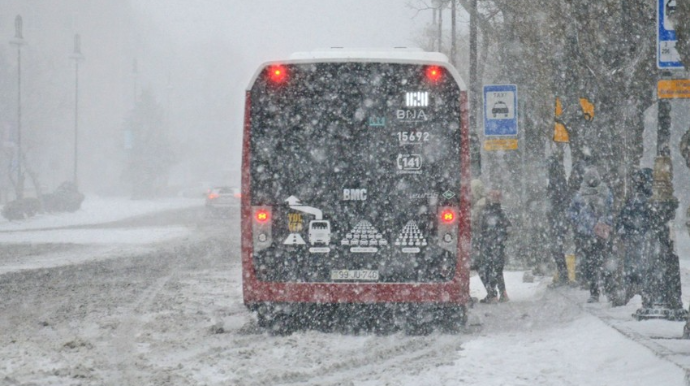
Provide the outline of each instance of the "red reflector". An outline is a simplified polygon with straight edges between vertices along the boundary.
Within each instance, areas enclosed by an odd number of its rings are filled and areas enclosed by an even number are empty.
[[[287,72],[285,67],[280,65],[273,65],[268,68],[268,73],[269,77],[272,81],[276,83],[280,83],[284,81],[285,80],[287,76]]]
[[[264,210],[260,210],[255,213],[256,218],[256,221],[262,223],[268,221],[270,218],[269,212],[268,212]]]
[[[455,212],[450,209],[446,209],[442,211],[441,216],[441,221],[445,223],[452,223],[455,219]]]
[[[428,66],[426,70],[426,76],[428,80],[435,82],[439,81],[441,78],[442,72],[440,67],[434,66]]]

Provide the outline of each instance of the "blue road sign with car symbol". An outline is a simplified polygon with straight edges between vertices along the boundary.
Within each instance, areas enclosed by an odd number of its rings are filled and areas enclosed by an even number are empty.
[[[484,136],[516,136],[518,132],[517,93],[517,85],[485,85],[484,90]]]

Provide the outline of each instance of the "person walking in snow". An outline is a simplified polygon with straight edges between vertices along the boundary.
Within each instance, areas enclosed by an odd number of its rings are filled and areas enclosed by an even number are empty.
[[[584,262],[583,273],[588,283],[590,294],[589,303],[599,302],[600,284],[608,241],[610,237],[613,223],[612,211],[613,197],[608,187],[602,181],[596,169],[592,166],[584,174],[580,188],[571,202],[567,214],[569,219],[572,223],[578,251],[578,256],[582,256]]]
[[[644,168],[634,172],[632,176],[633,190],[632,196],[628,198],[621,210],[616,222],[616,230],[621,239],[623,247],[623,280],[624,290],[620,302],[614,305],[625,305],[634,295],[638,294],[642,296],[643,304],[648,305],[651,300],[647,294],[645,278],[649,275],[649,265],[646,260],[651,255],[652,231],[651,233],[653,211],[650,200],[652,195],[653,182],[652,169]]]
[[[487,196],[487,204],[482,213],[479,226],[479,244],[481,260],[481,264],[479,268],[479,272],[487,292],[487,297],[479,302],[486,303],[507,302],[509,299],[507,294],[503,272],[505,261],[505,245],[508,235],[508,229],[511,225],[501,206],[501,193],[496,190],[491,190]]]

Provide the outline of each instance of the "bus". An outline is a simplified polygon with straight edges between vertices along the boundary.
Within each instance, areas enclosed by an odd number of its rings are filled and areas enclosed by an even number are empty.
[[[466,322],[469,297],[470,223],[469,206],[470,169],[467,88],[458,73],[443,54],[418,50],[364,51],[336,49],[293,54],[289,59],[265,63],[255,73],[246,92],[242,158],[241,247],[244,304],[258,315],[258,325],[275,330],[287,327],[302,315],[344,315],[370,310],[372,314],[390,316],[394,323],[409,332],[436,327],[461,327]]]

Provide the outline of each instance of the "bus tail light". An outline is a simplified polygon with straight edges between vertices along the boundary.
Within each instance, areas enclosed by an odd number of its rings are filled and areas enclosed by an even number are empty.
[[[457,218],[457,208],[449,207],[442,207],[438,209],[438,222],[437,235],[438,245],[442,248],[452,253],[457,253],[457,246],[459,230],[458,226],[459,222]]]
[[[287,71],[285,66],[279,65],[273,65],[268,67],[268,76],[270,80],[274,83],[283,83],[287,78]]]
[[[446,208],[441,212],[440,219],[442,223],[449,224],[455,221],[456,217],[455,212],[454,210],[450,208]]]
[[[264,209],[260,209],[256,211],[255,216],[255,220],[260,223],[264,223],[270,220],[270,211],[268,211]]]
[[[259,251],[268,248],[272,243],[272,211],[270,206],[254,206],[252,209],[252,229],[253,247],[254,251]]]
[[[436,66],[430,66],[426,67],[426,78],[430,81],[435,83],[441,80],[442,76],[442,71],[440,67]]]

